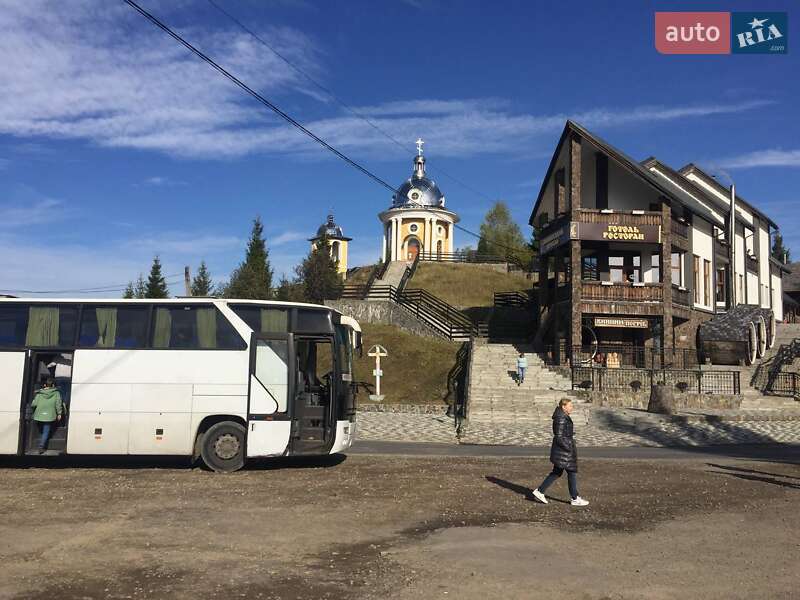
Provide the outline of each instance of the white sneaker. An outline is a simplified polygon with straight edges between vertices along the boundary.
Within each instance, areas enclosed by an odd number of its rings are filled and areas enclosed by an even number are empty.
[[[571,500],[570,504],[573,506],[588,506],[589,502],[579,496],[574,499]]]
[[[544,494],[536,488],[532,493],[535,499],[544,504],[548,504],[548,501]]]

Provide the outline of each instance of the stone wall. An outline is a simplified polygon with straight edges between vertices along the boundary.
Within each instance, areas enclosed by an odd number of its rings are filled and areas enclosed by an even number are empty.
[[[339,300],[327,300],[324,304],[334,309],[361,322],[391,325],[414,334],[428,337],[443,338],[436,331],[401,307],[389,301],[343,299]]]
[[[646,410],[649,402],[649,388],[648,391],[635,393],[631,391],[618,390],[600,391],[575,391],[581,398],[599,407],[618,408],[630,408]],[[679,393],[676,389],[674,396],[678,410],[697,409],[737,409],[741,406],[742,396],[732,395],[688,393]]]

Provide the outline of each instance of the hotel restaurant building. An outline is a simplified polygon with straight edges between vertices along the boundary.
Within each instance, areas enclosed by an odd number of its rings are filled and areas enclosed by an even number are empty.
[[[692,163],[676,171],[653,157],[639,163],[572,121],[567,122],[553,155],[530,218],[540,244],[537,344],[552,347],[562,361],[570,349],[592,344],[646,347],[660,349],[696,347],[698,325],[740,303],[772,309],[776,320],[783,320],[782,279],[786,267],[771,257],[771,237],[778,228],[772,219]],[[731,196],[735,196],[735,220],[731,221]]]

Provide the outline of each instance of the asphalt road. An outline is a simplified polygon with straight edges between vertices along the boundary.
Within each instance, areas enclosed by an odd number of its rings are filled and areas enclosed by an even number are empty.
[[[744,458],[758,460],[768,460],[800,464],[800,445],[777,444],[763,445],[742,444],[738,445],[720,445],[704,447],[667,448],[659,447],[579,447],[580,458],[656,460],[654,459],[705,460],[711,457],[732,458]],[[442,456],[451,457],[523,457],[540,458],[549,456],[550,447],[514,446],[500,446],[407,442],[375,441],[357,441],[347,453],[369,455],[396,455],[430,457]]]

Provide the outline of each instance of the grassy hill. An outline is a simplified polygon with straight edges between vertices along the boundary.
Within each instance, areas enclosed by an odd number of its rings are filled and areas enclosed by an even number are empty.
[[[493,296],[495,292],[531,289],[531,281],[519,276],[500,272],[489,265],[450,263],[420,262],[414,276],[408,284],[407,288],[422,288],[450,304],[459,308],[484,307],[493,305]]]
[[[389,356],[381,361],[384,376],[381,382],[382,391],[386,396],[384,403],[401,404],[451,404],[453,399],[447,397],[447,378],[449,370],[455,365],[457,352],[460,344],[412,334],[393,326],[365,323],[361,323],[363,334],[364,356],[355,360],[355,378],[359,381],[366,381],[374,385],[373,370],[375,366],[375,358],[367,356],[367,352],[372,345],[379,344],[386,348]],[[364,404],[372,403],[362,390],[359,394],[359,403]]]

